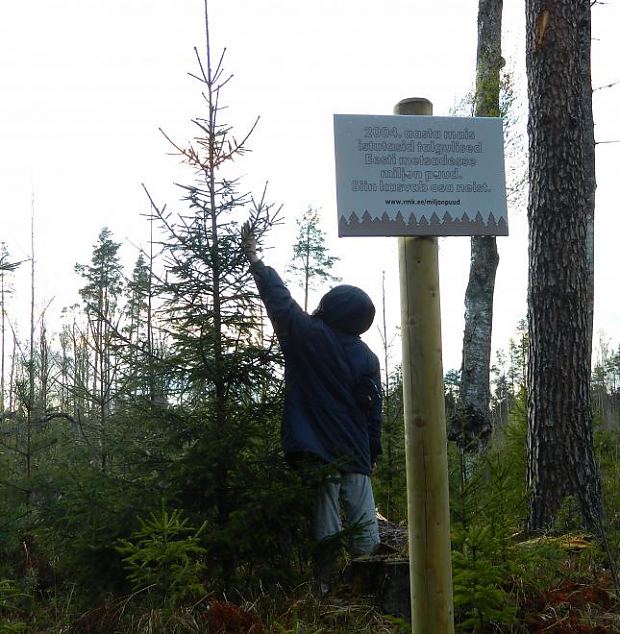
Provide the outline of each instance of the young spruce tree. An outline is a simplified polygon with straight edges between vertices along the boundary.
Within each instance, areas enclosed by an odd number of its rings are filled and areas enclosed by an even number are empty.
[[[321,229],[318,211],[309,207],[297,221],[298,232],[296,241],[293,246],[293,259],[291,264],[287,267],[287,271],[299,276],[299,282],[304,291],[304,310],[308,311],[308,295],[318,278],[321,282],[335,282],[340,279],[331,274],[331,269],[340,258],[329,255],[328,249],[325,243],[326,233]]]
[[[277,211],[262,198],[256,202],[249,193],[240,193],[238,179],[231,175],[231,164],[245,154],[250,133],[237,140],[230,126],[222,121],[222,90],[230,78],[223,70],[223,55],[214,64],[207,20],[205,57],[196,52],[199,71],[194,77],[202,84],[206,115],[193,120],[197,133],[192,143],[183,147],[166,137],[196,175],[193,183],[181,185],[187,210],[173,215],[153,204],[153,221],[160,227],[165,274],[157,278],[158,323],[163,324],[168,336],[167,368],[170,376],[169,413],[177,428],[182,452],[166,475],[170,480],[171,501],[210,525],[204,536],[212,572],[218,570],[225,585],[229,587],[242,561],[253,567],[268,551],[283,552],[283,543],[276,543],[280,527],[291,522],[291,516],[276,509],[283,498],[273,494],[284,471],[273,468],[278,462],[278,443],[281,373],[274,365],[274,354],[262,347],[261,318],[255,287],[239,245],[239,221],[249,218],[259,238],[277,221]]]

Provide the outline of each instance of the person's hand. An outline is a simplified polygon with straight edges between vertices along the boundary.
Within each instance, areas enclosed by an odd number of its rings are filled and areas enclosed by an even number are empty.
[[[241,248],[251,264],[256,263],[259,259],[256,252],[257,246],[257,242],[253,228],[249,221],[246,221],[242,226],[240,231],[241,241]]]
[[[369,475],[373,476],[376,474],[377,470],[377,462],[375,461],[376,462],[372,462],[370,466],[371,466],[371,474]]]

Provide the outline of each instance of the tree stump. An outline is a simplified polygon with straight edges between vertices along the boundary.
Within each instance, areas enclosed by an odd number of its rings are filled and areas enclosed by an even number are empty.
[[[354,559],[351,563],[351,588],[353,593],[359,595],[372,595],[377,607],[381,612],[411,621],[410,602],[409,559],[399,555],[385,555],[377,554]]]

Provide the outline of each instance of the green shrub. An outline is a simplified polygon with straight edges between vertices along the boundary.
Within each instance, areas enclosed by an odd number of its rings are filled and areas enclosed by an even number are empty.
[[[182,512],[175,510],[169,513],[162,502],[162,508],[157,514],[151,513],[148,520],[139,519],[140,529],[134,532],[128,540],[121,540],[116,550],[123,556],[123,561],[128,572],[128,578],[135,592],[150,590],[162,597],[166,606],[173,608],[180,606],[184,601],[198,598],[206,592],[202,581],[206,570],[203,560],[206,550],[200,545],[199,541],[206,524],[197,529],[188,525],[188,519],[182,517]]]
[[[13,581],[5,579],[0,579],[0,634],[9,634],[27,631],[28,627],[21,619],[31,603],[31,596],[18,587]]]
[[[37,486],[41,492],[34,518],[32,532],[40,551],[50,560],[56,561],[59,580],[67,579],[85,585],[96,595],[111,590],[123,592],[127,590],[121,559],[114,546],[118,539],[126,538],[138,526],[136,516],[157,504],[151,493],[140,481],[130,481],[114,473],[104,472],[95,464],[77,460],[70,467],[58,465],[37,480]]]
[[[452,553],[455,615],[459,630],[463,632],[484,632],[488,626],[512,626],[516,621],[516,610],[514,597],[504,588],[510,577],[510,564],[506,559],[502,559],[501,554],[504,550],[499,538],[493,535],[490,527],[482,524],[473,524],[464,529],[457,531],[453,543],[454,548]]]
[[[525,485],[525,446],[526,426],[521,402],[517,400],[511,413],[510,420],[500,435],[495,436],[484,454],[466,454],[451,445],[449,456],[450,466],[454,599],[457,630],[463,632],[514,631],[517,621],[517,597],[513,590],[514,586],[515,556],[511,537],[522,525],[527,511]]]

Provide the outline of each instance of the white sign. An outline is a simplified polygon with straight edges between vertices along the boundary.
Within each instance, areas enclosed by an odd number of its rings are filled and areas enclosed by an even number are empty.
[[[452,235],[508,235],[503,146],[502,120],[497,118],[443,117],[407,115],[334,115],[338,227],[339,236]]]

